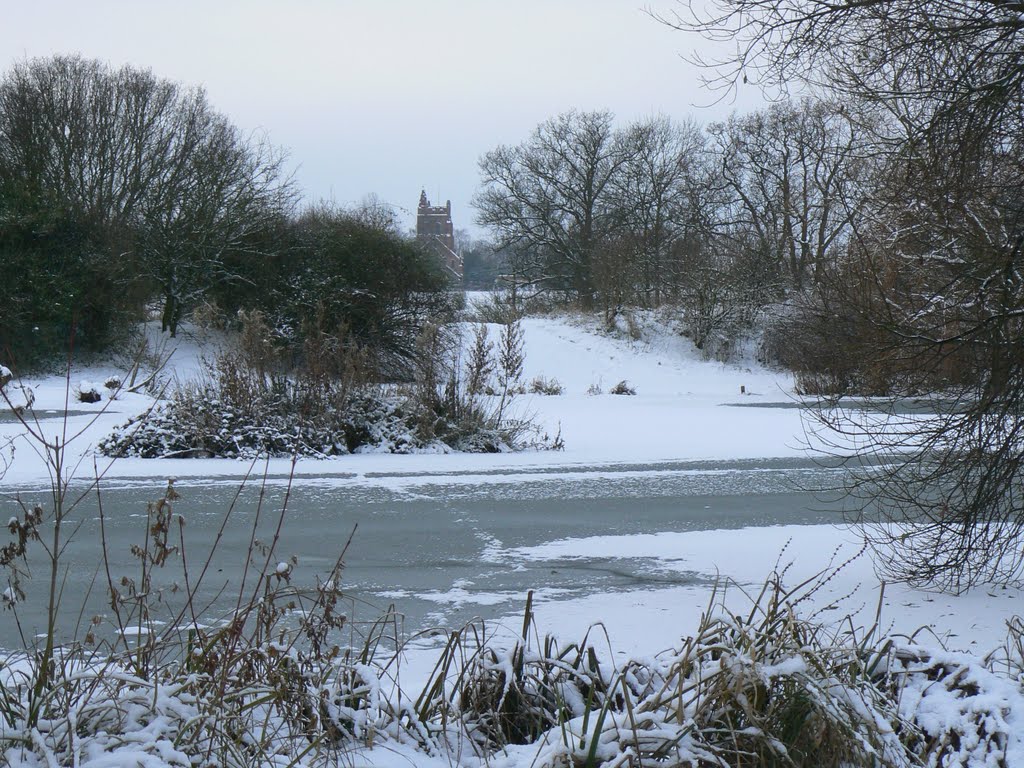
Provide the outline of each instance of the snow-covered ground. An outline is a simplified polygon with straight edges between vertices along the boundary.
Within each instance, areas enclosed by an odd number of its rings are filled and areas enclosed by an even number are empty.
[[[525,395],[516,406],[551,434],[562,433],[565,451],[491,455],[355,455],[329,460],[299,459],[294,472],[332,482],[413,488],[417,485],[507,481],[550,473],[573,476],[582,468],[621,473],[697,460],[753,460],[807,456],[805,426],[793,401],[791,376],[748,362],[736,366],[704,361],[690,343],[665,324],[648,320],[641,340],[602,331],[598,319],[525,318],[525,382],[539,376],[557,380],[565,389],[560,396]],[[747,600],[743,591],[756,590],[773,568],[792,564],[786,578],[792,583],[845,562],[807,607],[825,621],[851,614],[862,627],[873,624],[880,599],[882,630],[911,634],[920,628],[950,648],[982,655],[1004,642],[1007,620],[1018,612],[1022,593],[1016,589],[978,588],[957,598],[880,582],[869,554],[862,552],[855,529],[810,525],[684,532],[652,530],[641,534],[564,538],[529,547],[495,547],[487,556],[497,564],[593,558],[648,558],[666,573],[719,575],[738,606]],[[579,639],[589,626],[600,622],[608,635],[610,652],[621,658],[650,656],[674,645],[695,627],[711,596],[706,580],[696,585],[641,588],[565,599],[556,592],[539,594],[535,607],[537,627],[567,640]],[[66,378],[54,376],[21,382],[32,390],[34,423],[46,433],[68,435],[69,463],[92,475],[92,447],[115,426],[152,405],[150,396],[130,393],[94,404],[71,402],[66,422],[60,417],[67,404]],[[108,461],[99,456],[96,463],[108,478],[239,477],[249,469],[249,463],[216,459]],[[40,486],[49,482],[47,468],[16,420],[0,419],[0,446],[9,462],[1,487]],[[167,376],[185,379],[198,373],[202,350],[195,337],[169,343],[173,353]],[[408,649],[406,680],[428,673],[437,648],[428,638]],[[96,367],[71,373],[70,389],[92,382],[123,374],[113,367]],[[372,757],[376,764],[427,764],[427,757],[384,748]],[[267,468],[270,475],[288,475],[292,462],[275,458]],[[620,380],[636,389],[635,397],[607,393]],[[512,610],[504,623],[513,638],[521,620]]]

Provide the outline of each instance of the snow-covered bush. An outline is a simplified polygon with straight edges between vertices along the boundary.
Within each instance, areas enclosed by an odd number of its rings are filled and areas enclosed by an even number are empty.
[[[1012,766],[1024,763],[1024,715],[1021,711],[1023,690],[1020,681],[996,674],[977,659],[967,655],[909,646],[895,651],[888,673],[899,702],[901,718],[913,725],[904,735],[908,751],[918,757],[922,765],[948,768],[972,768],[976,766]]]
[[[996,674],[978,660],[908,644],[900,646],[870,630],[832,629],[799,612],[806,598],[830,577],[827,573],[791,592],[773,575],[746,610],[728,610],[723,592],[713,597],[698,627],[681,645],[652,658],[611,666],[590,637],[566,646],[549,637],[537,643],[528,602],[522,642],[503,649],[482,644],[482,627],[453,634],[418,702],[420,721],[457,723],[484,763],[497,752],[521,757],[505,764],[558,768],[565,766],[765,766],[907,768],[920,765],[935,766],[1015,765],[1024,753],[1024,735],[1016,714],[1024,704],[1021,681]]]
[[[115,430],[97,446],[103,454],[114,457],[209,457],[252,458],[265,455],[330,457],[355,452],[497,452],[553,446],[529,422],[504,417],[499,406],[489,410],[480,398],[467,394],[449,369],[435,362],[443,357],[439,351],[424,355],[417,386],[397,388],[373,384],[356,385],[347,379],[304,369],[288,374],[278,372],[264,354],[223,354],[209,365],[204,378],[178,387],[167,400]]]
[[[92,404],[101,402],[103,398],[100,392],[101,388],[94,383],[89,381],[81,381],[74,392],[75,399],[82,403]]]
[[[354,394],[313,418],[298,419],[294,400],[285,392],[268,393],[243,403],[223,397],[223,393],[208,386],[195,385],[177,390],[169,401],[127,422],[98,444],[100,451],[109,457],[170,458],[202,457],[252,458],[263,455],[278,456],[300,455],[322,457],[341,455],[368,448],[403,454],[425,446],[416,439],[405,397],[368,393]]]

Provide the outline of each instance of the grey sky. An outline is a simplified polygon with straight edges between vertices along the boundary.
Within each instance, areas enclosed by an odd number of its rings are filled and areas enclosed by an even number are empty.
[[[19,59],[73,52],[112,63],[150,67],[159,76],[206,87],[212,103],[242,128],[266,130],[272,142],[288,148],[298,181],[308,199],[330,198],[347,205],[370,193],[407,211],[413,209],[423,186],[431,198],[451,199],[456,227],[471,228],[470,199],[476,187],[478,156],[501,143],[519,143],[541,120],[568,109],[611,109],[621,122],[656,113],[710,120],[760,100],[752,87],[740,93],[738,103],[696,108],[712,99],[699,88],[695,69],[680,57],[702,42],[658,24],[641,10],[646,4],[669,10],[673,0],[319,0],[223,0],[159,2],[147,0],[81,0],[22,2],[7,0],[0,29],[0,61],[5,69]]]

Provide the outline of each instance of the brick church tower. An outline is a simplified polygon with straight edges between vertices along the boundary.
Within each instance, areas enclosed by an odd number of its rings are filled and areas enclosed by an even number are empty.
[[[451,217],[451,204],[449,199],[444,206],[431,206],[424,189],[422,189],[417,212],[416,234],[418,239],[429,242],[440,257],[446,269],[460,284],[463,276],[463,267],[462,260],[455,251],[454,229]]]

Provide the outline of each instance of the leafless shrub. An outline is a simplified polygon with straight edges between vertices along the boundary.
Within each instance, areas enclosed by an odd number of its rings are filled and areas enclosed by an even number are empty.
[[[524,314],[522,304],[516,292],[493,292],[484,299],[476,301],[470,317],[473,322],[506,325],[520,320]]]
[[[423,440],[437,439],[457,450],[477,452],[492,452],[531,448],[547,449],[555,446],[530,420],[509,417],[508,410],[515,397],[525,391],[521,382],[523,360],[522,333],[517,322],[503,328],[496,360],[492,344],[487,341],[485,325],[478,326],[464,371],[460,368],[458,351],[462,345],[447,329],[429,325],[420,337],[418,357],[421,361],[414,390],[419,435]],[[489,380],[496,375],[496,390]]]
[[[189,316],[193,324],[198,328],[205,330],[225,331],[228,326],[228,319],[224,311],[218,306],[216,301],[212,299],[203,299],[191,311]]]
[[[503,417],[506,409],[521,387],[521,382],[525,358],[524,349],[524,336],[520,320],[503,327],[499,340],[498,349],[497,372],[500,394],[497,416],[500,421]]]

